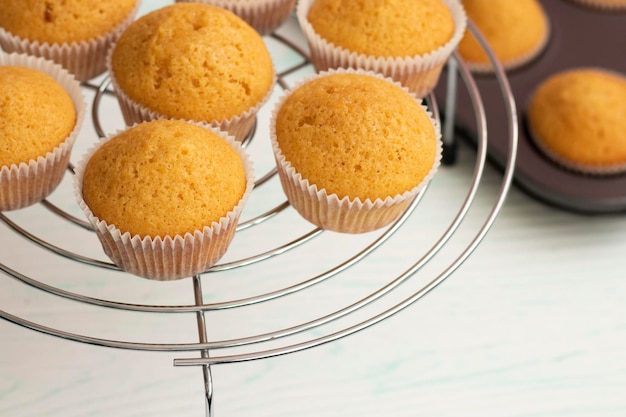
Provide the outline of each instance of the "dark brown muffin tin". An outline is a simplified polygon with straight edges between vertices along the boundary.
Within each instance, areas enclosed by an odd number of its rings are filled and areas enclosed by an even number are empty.
[[[613,213],[626,211],[626,174],[610,176],[592,176],[575,173],[558,166],[539,152],[529,138],[525,123],[526,105],[533,90],[549,76],[566,69],[585,67],[599,67],[626,74],[626,11],[602,11],[578,4],[570,0],[544,0],[542,4],[548,16],[551,26],[550,40],[542,54],[531,62],[522,67],[506,73],[517,105],[519,124],[519,139],[518,154],[515,169],[515,183],[530,195],[549,204],[568,210],[587,213]],[[488,154],[496,164],[503,166],[508,152],[508,132],[501,90],[494,75],[476,75],[475,79],[485,106],[489,144]],[[456,131],[462,136],[474,139],[476,130],[475,117],[467,91],[459,85],[458,91],[455,123]],[[445,73],[435,93],[439,103],[445,100]]]

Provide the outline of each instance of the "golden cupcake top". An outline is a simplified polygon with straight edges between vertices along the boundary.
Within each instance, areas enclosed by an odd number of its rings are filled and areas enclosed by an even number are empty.
[[[42,43],[67,43],[87,41],[103,35],[120,25],[130,14],[139,0],[3,0],[0,10],[0,26],[12,34],[21,38]]]
[[[76,110],[73,102],[67,91],[51,77],[43,72],[25,66],[0,66],[0,166],[18,165],[22,162],[27,163],[51,152],[69,137],[76,124]]]
[[[135,235],[157,237],[181,235],[200,230],[227,215],[240,201],[246,188],[246,176],[242,159],[235,149],[223,138],[214,132],[202,127],[182,121],[158,120],[139,124],[118,134],[97,149],[85,167],[82,186],[82,198],[95,216],[125,232]]]
[[[276,140],[280,151],[295,170],[311,183],[341,198],[345,197],[375,200],[397,195],[416,187],[427,175],[436,161],[438,148],[435,129],[429,116],[417,100],[405,90],[388,80],[365,74],[347,73],[335,73],[306,82],[291,92],[285,99],[276,115],[275,126]]]
[[[274,80],[274,73],[272,59],[262,37],[238,16],[222,8],[200,3],[178,3],[155,10],[133,22],[121,36],[113,52],[111,65],[112,71],[121,89],[133,100],[151,110],[171,118],[205,121],[228,119],[240,114],[261,102],[271,90]]]
[[[453,35],[455,24],[450,10],[442,0],[314,0],[307,15],[308,20],[316,32],[325,40],[335,45],[357,53],[380,57],[406,57],[420,55],[433,51],[449,42]]]
[[[505,65],[520,59],[529,58],[541,49],[549,35],[549,27],[547,15],[538,0],[462,0],[467,15],[473,22],[485,39],[500,62]],[[458,47],[459,53],[463,59],[470,63],[476,63],[490,65],[490,61],[486,53],[473,34],[467,30]]]
[[[623,75],[596,68],[577,68],[554,74],[542,82],[532,96],[528,107],[527,118],[532,137],[546,150],[560,159],[584,166],[600,168],[626,164],[626,79]]]

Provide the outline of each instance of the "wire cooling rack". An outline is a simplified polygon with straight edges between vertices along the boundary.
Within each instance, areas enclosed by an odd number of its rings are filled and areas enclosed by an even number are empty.
[[[488,140],[485,112],[479,91],[469,70],[457,55],[451,57],[440,82],[445,90],[446,103],[437,103],[433,94],[424,99],[440,124],[440,107],[446,116],[442,126],[444,145],[448,152],[454,148],[454,126],[455,100],[459,79],[470,94],[477,125],[476,160],[472,177],[467,190],[451,222],[443,227],[441,235],[415,254],[410,265],[379,282],[376,287],[349,300],[343,300],[330,310],[301,319],[297,322],[248,334],[216,338],[207,329],[210,316],[254,308],[280,308],[280,301],[311,290],[340,277],[352,275],[356,266],[374,252],[385,246],[414,214],[429,189],[424,190],[398,220],[378,233],[369,234],[356,251],[322,266],[303,265],[304,276],[288,277],[276,276],[275,282],[259,293],[227,295],[225,299],[214,299],[213,293],[209,298],[203,284],[216,273],[231,276],[250,276],[275,259],[288,261],[288,252],[304,247],[327,233],[306,223],[295,235],[268,247],[259,246],[259,252],[228,258],[205,273],[188,278],[193,296],[193,304],[144,304],[109,298],[100,298],[25,274],[0,261],[0,271],[24,286],[53,296],[64,302],[76,302],[98,308],[141,314],[191,316],[197,331],[197,341],[148,342],[100,337],[69,330],[70,326],[49,326],[0,309],[0,318],[32,330],[72,341],[112,348],[161,352],[196,352],[198,357],[174,358],[174,366],[197,366],[203,370],[206,416],[213,416],[213,381],[211,370],[214,365],[256,360],[293,353],[335,341],[367,328],[389,318],[419,300],[449,277],[474,251],[488,232],[499,213],[511,184],[516,155],[518,133],[515,105],[505,73],[472,22],[468,22],[468,29],[474,33],[487,52],[496,70],[495,74],[502,91],[502,102],[507,114],[509,150],[499,189],[491,209],[481,215],[482,223],[468,243],[457,253],[446,253],[444,266],[428,272],[428,278],[412,288],[406,288],[409,282],[446,248],[446,244],[460,227],[474,201],[485,168]],[[256,182],[251,203],[258,205],[243,217],[236,234],[259,240],[259,234],[278,233],[290,213],[290,206],[278,188],[275,168],[270,163],[262,164],[263,171]],[[72,263],[123,274],[116,266],[99,256],[86,254],[41,235],[7,213],[0,213],[0,221],[13,232],[25,238],[32,244]],[[266,38],[276,58],[286,63],[279,71],[279,94],[294,81],[313,70],[302,42],[275,33]],[[106,76],[84,85],[85,93],[91,97],[91,118],[97,139],[116,127],[120,129],[119,120],[112,122],[108,114],[103,115],[104,102],[116,100]],[[91,226],[77,214],[59,204],[45,200],[38,205],[72,229],[81,229],[92,237]],[[260,114],[253,132],[243,141],[250,150],[264,137]],[[331,254],[322,254],[313,258],[332,258]],[[449,153],[443,161],[454,162]],[[73,174],[74,167],[70,162],[69,175]],[[96,279],[87,274],[85,280]]]

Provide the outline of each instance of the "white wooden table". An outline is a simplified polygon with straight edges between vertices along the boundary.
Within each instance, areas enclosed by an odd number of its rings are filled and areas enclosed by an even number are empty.
[[[214,414],[219,417],[258,416],[492,416],[505,417],[574,416],[626,416],[626,216],[585,216],[547,207],[513,187],[493,228],[470,258],[439,287],[398,314],[351,336],[285,356],[212,366],[215,389]],[[120,417],[204,417],[203,375],[200,368],[173,366],[173,359],[199,357],[197,352],[150,352],[111,348],[65,340],[0,320],[0,417],[87,417],[114,415]],[[475,164],[475,150],[461,146],[457,165],[441,169],[419,206],[399,231],[385,245],[345,273],[297,294],[254,307],[207,313],[209,339],[224,340],[297,324],[350,304],[408,269],[448,227],[466,194]],[[0,310],[49,327],[100,338],[148,343],[196,343],[198,338],[194,315],[160,314],[126,312],[65,300],[30,287],[5,274],[0,274]],[[87,296],[141,304],[172,305],[193,303],[191,280],[158,283],[70,261],[29,242],[0,222],[0,263],[50,285]],[[203,276],[205,301],[212,302],[256,294],[313,276],[361,248],[372,236],[342,236],[325,233],[304,246],[254,266]],[[489,166],[467,218],[439,254],[393,295],[391,304],[401,301],[445,269],[475,236],[498,195],[503,175]],[[71,251],[107,261],[93,235],[61,219],[40,206],[3,214],[34,234]],[[265,225],[242,231],[224,260],[234,259],[286,241],[312,227],[288,211]],[[69,174],[50,201],[77,216]],[[108,132],[122,126],[114,101],[105,99],[99,112]],[[270,183],[252,200],[252,206],[266,207],[281,199],[279,186]],[[75,160],[96,136],[88,120],[73,155]],[[260,174],[272,163],[270,158],[260,157],[256,165]],[[379,311],[375,308],[349,316],[357,321]],[[317,337],[325,330],[314,330],[305,337]],[[255,139],[254,150],[267,155]],[[159,7],[157,1],[143,7]]]

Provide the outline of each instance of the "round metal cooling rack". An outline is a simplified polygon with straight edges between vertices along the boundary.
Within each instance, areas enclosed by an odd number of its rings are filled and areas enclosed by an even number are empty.
[[[374,238],[355,254],[317,275],[267,292],[237,299],[209,303],[204,300],[202,288],[202,276],[252,266],[303,245],[324,232],[315,228],[288,242],[248,257],[217,265],[205,274],[192,277],[194,305],[154,305],[126,303],[87,296],[50,285],[21,273],[2,263],[0,269],[5,274],[23,284],[61,298],[100,307],[135,312],[158,313],[190,313],[194,315],[198,330],[198,343],[146,343],[107,339],[78,334],[33,322],[0,309],[0,317],[26,328],[72,341],[114,348],[148,351],[199,352],[199,358],[174,359],[174,366],[200,366],[203,372],[205,391],[206,416],[212,416],[213,385],[211,365],[257,360],[297,352],[331,342],[355,333],[382,321],[399,312],[423,297],[447,278],[467,259],[480,243],[494,222],[503,204],[511,184],[517,149],[517,124],[515,104],[503,69],[472,22],[468,22],[468,29],[474,33],[488,54],[495,68],[495,75],[501,87],[503,104],[507,110],[509,130],[509,153],[499,192],[491,209],[473,238],[436,276],[412,293],[404,295],[399,288],[425,266],[442,249],[457,230],[466,216],[476,195],[485,166],[488,140],[485,114],[480,94],[468,69],[457,54],[450,58],[447,67],[447,90],[443,131],[444,145],[454,140],[454,117],[456,81],[459,76],[470,93],[476,117],[477,135],[476,163],[473,176],[466,196],[452,221],[439,238],[423,253],[417,254],[415,263],[368,295],[332,312],[296,325],[252,335],[223,340],[210,340],[208,336],[205,313],[265,303],[303,291],[348,270],[382,246],[402,227],[421,201],[427,190],[421,193],[399,219]],[[98,268],[119,270],[114,264],[79,254],[55,245],[39,237],[0,212],[0,220],[9,228],[38,246],[69,260]],[[284,37],[273,33],[272,38],[302,56],[302,61],[279,74],[279,87],[288,89],[286,77],[310,65],[306,52]],[[93,124],[100,138],[105,135],[98,115],[101,98],[114,93],[109,88],[108,77],[99,84],[84,86],[95,92],[92,109]],[[268,211],[240,223],[238,231],[262,224],[284,212],[290,205],[282,200]],[[401,295],[401,300],[361,318],[350,319],[354,313],[393,293]],[[46,200],[41,203],[43,207],[74,226],[90,230],[90,225]],[[274,178],[276,173],[274,167],[257,180],[255,189]],[[425,101],[435,117],[439,121],[438,106],[432,93]],[[320,336],[319,329],[325,324],[341,322],[338,330],[333,328]],[[216,350],[238,347],[238,354],[213,355]],[[256,135],[252,133],[243,143],[250,144]],[[318,332],[312,336],[307,332],[314,329]],[[68,168],[73,174],[73,165]]]

